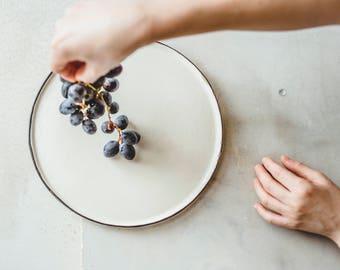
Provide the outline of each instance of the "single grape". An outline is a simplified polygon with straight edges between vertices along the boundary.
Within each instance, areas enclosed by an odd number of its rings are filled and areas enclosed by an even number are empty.
[[[60,104],[59,109],[60,113],[67,115],[71,114],[80,109],[80,107],[72,102],[71,100],[67,99]]]
[[[112,102],[109,107],[110,107],[110,114],[114,114],[118,112],[119,110],[119,104],[116,102]]]
[[[77,112],[72,113],[70,117],[70,122],[73,126],[77,126],[81,124],[83,120],[84,117],[83,112],[79,111],[75,111]]]
[[[87,114],[88,118],[93,119],[97,119],[102,116],[104,115],[105,111],[105,107],[102,101],[98,99],[90,103],[90,106],[87,110]]]
[[[138,144],[140,142],[141,138],[141,136],[138,132],[134,131],[133,131],[135,134],[137,138],[136,144]]]
[[[105,133],[109,134],[113,133],[113,132],[115,129],[112,121],[107,121],[103,122],[101,126],[101,130]]]
[[[72,84],[72,83],[65,81],[64,81],[61,88],[61,92],[63,97],[66,98],[68,97],[68,92],[69,88]]]
[[[106,104],[109,105],[112,103],[112,97],[110,93],[106,91],[102,91],[101,94],[102,92],[102,96]]]
[[[138,138],[135,132],[133,131],[124,131],[121,136],[123,141],[123,143],[127,144],[128,145],[133,145],[137,143],[138,142]]]
[[[121,130],[123,130],[128,126],[129,122],[128,117],[124,115],[121,115],[117,117],[114,121]]]
[[[68,98],[74,102],[77,103],[81,103],[82,101],[82,99],[85,93],[85,89],[82,85],[76,84],[74,84],[70,86],[68,90]]]
[[[96,81],[93,83],[91,84],[97,89],[101,88],[104,82],[105,78],[103,75],[102,77],[101,77]]]
[[[88,94],[84,95],[84,99],[85,105],[89,105],[94,103],[95,102],[95,98],[90,96],[91,95],[86,95]]]
[[[96,92],[91,89],[87,87],[86,86],[86,90],[84,96],[84,101],[86,105],[90,105],[88,104],[93,103],[96,97]]]
[[[105,76],[106,77],[110,78],[118,76],[122,73],[123,69],[122,65],[120,65],[115,68],[109,71]]]
[[[91,135],[95,133],[96,133],[97,129],[96,125],[94,121],[90,119],[85,119],[87,120],[83,120],[82,123],[83,130],[87,133]]]
[[[120,150],[119,148],[121,155],[122,155],[128,160],[132,160],[134,159],[136,154],[135,149],[132,145],[129,145],[125,143],[124,143],[120,145]]]
[[[113,140],[114,141],[109,141],[109,142],[105,144],[103,151],[105,157],[113,157],[118,154],[119,150],[119,144],[118,142]]]
[[[118,90],[119,86],[119,81],[117,79],[113,78],[105,78],[105,80],[103,84],[103,88],[107,91],[109,92],[113,92],[117,90]]]

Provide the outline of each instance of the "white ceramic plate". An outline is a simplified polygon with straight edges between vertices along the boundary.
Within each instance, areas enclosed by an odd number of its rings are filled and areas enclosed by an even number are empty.
[[[142,141],[136,146],[137,156],[134,161],[128,161],[119,156],[112,159],[105,158],[102,153],[103,146],[108,141],[113,139],[113,135],[103,134],[99,129],[95,135],[86,135],[81,128],[70,126],[68,117],[60,114],[58,108],[62,98],[60,92],[61,83],[58,77],[51,74],[44,83],[35,100],[31,116],[29,141],[33,160],[40,178],[51,193],[72,211],[90,220],[103,224],[124,227],[144,226],[162,221],[178,213],[192,203],[199,195],[209,182],[216,168],[220,155],[222,143],[222,125],[221,116],[217,102],[209,83],[199,70],[187,59],[177,51],[165,45],[156,43],[139,50],[123,62],[124,72],[119,76],[120,88],[113,96],[120,105],[121,110],[118,114],[126,114],[130,120],[129,128],[137,130],[142,136]],[[105,117],[97,122],[98,128]]]

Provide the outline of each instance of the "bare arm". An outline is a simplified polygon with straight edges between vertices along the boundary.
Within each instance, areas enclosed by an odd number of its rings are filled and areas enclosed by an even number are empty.
[[[286,0],[185,0],[149,0],[145,2],[146,12],[151,20],[151,39],[155,40],[179,36],[183,35],[227,29],[248,30],[288,30],[340,23],[340,0],[296,0],[292,1]]]
[[[67,10],[64,16],[56,23],[56,32],[52,44],[52,61],[51,65],[53,70],[69,80],[79,80],[91,82],[119,63],[136,49],[157,40],[185,35],[225,29],[270,30],[284,30],[311,27],[315,26],[340,23],[340,0],[202,0],[106,0],[88,1],[82,0]]]

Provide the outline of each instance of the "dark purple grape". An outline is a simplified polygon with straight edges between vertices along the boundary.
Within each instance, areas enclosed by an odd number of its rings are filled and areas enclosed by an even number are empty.
[[[136,144],[138,144],[140,142],[141,138],[141,136],[138,132],[134,131],[133,131],[135,134],[137,138]]]
[[[101,130],[105,133],[109,134],[113,133],[113,132],[115,129],[113,124],[112,121],[106,121],[104,122],[103,122],[101,126]]]
[[[97,129],[96,125],[94,121],[90,119],[85,119],[87,120],[83,120],[82,123],[83,130],[87,133],[91,135],[95,133],[96,133]]]
[[[63,97],[66,98],[68,97],[68,92],[69,88],[72,84],[72,83],[65,81],[64,81],[61,88],[61,92]]]
[[[121,115],[117,117],[114,121],[121,130],[123,130],[128,126],[129,122],[128,117],[124,115]]]
[[[117,90],[118,90],[119,86],[119,81],[117,79],[113,78],[105,78],[105,80],[103,84],[103,88],[107,91],[109,92],[113,92]]]
[[[120,65],[115,68],[109,71],[105,76],[106,77],[110,78],[118,76],[122,73],[123,69],[122,65]]]
[[[112,97],[110,93],[106,91],[102,91],[102,93],[101,91],[103,99],[107,105],[110,105],[112,102]]]
[[[86,87],[86,94],[88,94],[92,96],[95,96],[96,95],[96,91],[95,91],[91,88],[90,87]]]
[[[65,115],[71,114],[80,109],[80,106],[77,105],[72,102],[71,100],[67,99],[60,104],[59,109],[60,113],[64,114]]]
[[[77,126],[81,124],[83,120],[84,117],[83,112],[79,111],[75,111],[77,112],[72,113],[70,117],[70,122],[73,126]]]
[[[132,145],[129,145],[125,143],[124,143],[120,145],[120,150],[119,148],[121,155],[122,155],[128,160],[132,160],[134,159],[136,154],[135,149]]]
[[[93,119],[97,119],[102,116],[104,115],[105,111],[105,107],[102,101],[100,100],[94,100],[91,104],[90,102],[90,106],[87,110],[87,114],[88,118]]]
[[[90,95],[84,95],[85,106],[86,105],[94,104],[95,100],[95,97],[91,97]]]
[[[119,143],[116,141],[110,141],[106,144],[105,145],[103,151],[105,157],[109,157],[107,158],[113,157],[118,154],[119,150]]]
[[[122,137],[123,143],[127,144],[128,145],[133,145],[137,143],[138,142],[138,138],[136,133],[133,131],[123,131],[121,137]]]
[[[112,102],[109,107],[110,107],[110,114],[114,114],[118,112],[119,110],[119,104],[116,102]]]
[[[78,84],[74,84],[70,86],[68,90],[68,98],[74,102],[75,103],[81,103],[82,101],[82,99],[85,93],[85,89],[82,85]]]
[[[93,83],[92,84],[97,90],[98,88],[99,90],[100,86],[101,88],[104,82],[105,78],[103,75],[102,77],[101,77],[98,79]]]
[[[96,96],[96,92],[91,89],[92,88],[86,87],[85,90],[86,90],[84,96],[85,103],[87,103],[87,106]]]

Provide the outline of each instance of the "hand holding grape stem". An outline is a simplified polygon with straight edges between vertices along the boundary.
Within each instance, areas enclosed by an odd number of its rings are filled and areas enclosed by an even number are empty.
[[[71,7],[67,9],[63,17],[55,23],[55,35],[52,41],[52,50],[51,65],[54,72],[58,73],[66,80],[72,82],[79,81],[91,83],[108,72],[111,68],[119,65],[125,57],[144,44],[145,32],[142,30],[144,23],[141,22],[144,20],[143,14],[140,10],[140,5],[137,1],[100,0],[96,1],[79,1]]]
[[[255,191],[260,199],[260,203],[255,204],[255,208],[262,217],[270,223],[292,229],[300,230],[318,234],[325,236],[333,240],[340,248],[340,189],[323,174],[297,161],[291,159],[286,156],[282,156],[281,160],[283,167],[269,158],[264,158],[261,163],[255,166],[256,177],[254,180]]]

